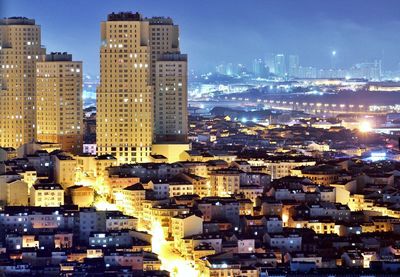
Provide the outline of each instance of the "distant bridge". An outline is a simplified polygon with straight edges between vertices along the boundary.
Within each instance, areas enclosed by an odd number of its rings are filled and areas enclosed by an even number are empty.
[[[370,106],[364,105],[344,104],[313,102],[290,101],[282,100],[258,99],[235,97],[228,97],[231,99],[217,100],[211,100],[189,101],[190,105],[199,107],[202,106],[207,107],[211,109],[218,106],[227,107],[255,107],[261,105],[273,109],[290,110],[303,111],[307,113],[314,114],[334,115],[343,114],[377,115],[383,115],[389,112],[400,112],[400,110],[396,110],[387,106]]]

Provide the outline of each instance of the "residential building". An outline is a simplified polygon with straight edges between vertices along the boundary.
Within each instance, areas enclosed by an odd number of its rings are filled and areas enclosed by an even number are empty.
[[[37,138],[40,141],[61,144],[62,150],[76,154],[82,153],[83,141],[83,106],[82,83],[82,62],[72,61],[72,54],[62,53],[52,53],[45,56],[43,60],[36,63],[36,104],[37,124],[36,122]]]
[[[30,203],[32,206],[51,207],[58,207],[64,204],[64,191],[61,185],[57,184],[34,184],[30,190]]]
[[[30,19],[23,17],[9,17],[11,18],[0,19],[0,105],[0,146],[5,147],[12,147],[16,149],[23,144],[31,141],[36,138],[36,112],[35,108],[36,92],[36,64],[42,57],[45,53],[45,49],[41,46],[41,27],[35,23],[35,19]]]

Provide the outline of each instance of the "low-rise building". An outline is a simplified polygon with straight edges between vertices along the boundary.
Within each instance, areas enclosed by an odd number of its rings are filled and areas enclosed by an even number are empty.
[[[51,207],[58,207],[64,205],[64,191],[61,185],[57,184],[49,184],[43,183],[45,184],[36,184],[31,187],[30,194],[30,203],[32,206]]]
[[[174,239],[174,243],[175,247],[179,249],[184,237],[201,234],[203,233],[203,219],[195,214],[188,213],[186,214],[181,214],[176,216],[171,219],[172,229],[172,236]]]
[[[73,204],[78,206],[81,207],[89,207],[93,205],[94,201],[94,190],[92,187],[82,186],[72,186],[68,188],[68,190]]]

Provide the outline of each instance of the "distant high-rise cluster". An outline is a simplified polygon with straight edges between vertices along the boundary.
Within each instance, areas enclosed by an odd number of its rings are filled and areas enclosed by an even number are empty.
[[[230,63],[224,64],[224,63],[216,66],[216,72],[220,74],[230,76],[239,75],[245,73],[246,73],[246,69],[244,65],[242,64],[236,64]]]
[[[79,153],[82,147],[81,131],[82,119],[82,81],[81,62],[72,62],[72,56],[65,54],[51,54],[46,56],[46,50],[41,44],[41,27],[35,24],[35,20],[19,17],[14,17],[0,20],[0,142],[0,146],[6,146],[16,148],[26,143],[36,139],[59,144],[67,150]]]
[[[179,53],[179,31],[170,18],[155,18],[147,19],[136,13],[115,13],[108,15],[108,20],[101,24],[100,83],[97,93],[97,149],[99,154],[111,154],[115,156],[119,163],[140,162],[145,161],[151,153],[153,142],[171,141],[176,142],[186,141],[187,131],[187,56]]]
[[[269,73],[274,74],[279,77],[294,77],[298,74],[300,65],[299,64],[299,57],[300,56],[291,54],[292,55],[287,56],[284,54],[274,54],[270,53],[269,55],[268,53],[265,59],[265,62],[269,70]]]
[[[354,79],[354,78],[378,81],[382,79],[382,64],[381,60],[376,60],[372,62],[366,62],[358,63],[347,69],[338,68],[336,64],[337,62],[337,52],[333,51],[330,56],[331,60],[331,68],[321,69],[311,66],[302,66],[300,63],[300,56],[293,54],[281,54],[268,53],[264,59],[259,58],[255,58],[252,62],[251,70],[229,70],[236,67],[232,63],[220,64],[216,66],[216,72],[220,74],[230,76],[235,75],[252,76],[250,77],[261,78],[276,77],[281,79],[294,78],[304,79],[327,78],[349,78]]]

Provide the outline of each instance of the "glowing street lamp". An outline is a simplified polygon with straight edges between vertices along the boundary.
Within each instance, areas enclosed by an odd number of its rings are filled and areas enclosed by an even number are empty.
[[[332,69],[335,69],[336,65],[336,61],[337,51],[335,50],[334,49],[331,53],[331,63]]]
[[[372,131],[373,130],[372,127],[371,123],[367,121],[362,121],[364,122],[360,122],[359,131],[363,133],[367,133]]]

